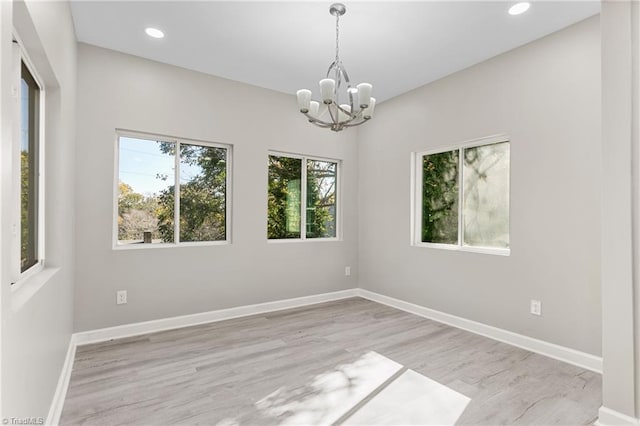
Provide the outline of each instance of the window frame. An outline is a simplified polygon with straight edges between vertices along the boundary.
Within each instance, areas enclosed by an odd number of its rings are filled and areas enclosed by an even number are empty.
[[[230,245],[232,241],[232,200],[233,144],[214,142],[135,131],[123,129],[116,129],[115,134],[113,195],[112,226],[112,250],[136,250],[189,247]],[[125,137],[153,141],[176,143],[176,154],[174,158],[174,242],[147,244],[120,244],[118,237],[118,209],[120,158],[120,137]],[[225,206],[225,239],[214,241],[195,241],[181,242],[179,233],[180,213],[180,161],[179,148],[182,143],[190,145],[194,145],[225,149],[227,154],[226,167]]]
[[[439,146],[435,148],[411,153],[411,237],[410,244],[416,247],[457,251],[506,256],[511,256],[511,243],[508,248],[474,246],[464,245],[464,168],[464,156],[462,151],[465,149],[501,143],[511,143],[510,138],[505,133],[466,141],[449,145]],[[460,152],[458,160],[458,240],[456,244],[422,242],[422,195],[423,175],[422,164],[424,156],[456,150]],[[509,191],[511,194],[511,174],[509,170]],[[509,219],[511,215],[511,197],[509,197]],[[509,148],[509,166],[511,166],[511,152]],[[511,236],[511,220],[509,220],[509,236]]]
[[[14,84],[16,84],[17,100],[15,107],[14,134],[21,135],[22,113],[21,115],[22,101],[21,91],[22,69],[24,65],[38,89],[37,104],[37,133],[35,142],[36,148],[36,167],[37,171],[36,186],[36,199],[37,211],[35,221],[37,246],[36,251],[36,262],[22,272],[21,264],[22,260],[21,247],[22,242],[21,221],[21,136],[13,137],[12,146],[15,151],[12,155],[12,200],[13,210],[12,231],[17,237],[12,248],[11,285],[12,290],[17,290],[26,282],[45,269],[45,237],[46,233],[45,224],[45,154],[46,142],[45,133],[46,111],[46,87],[42,78],[36,69],[17,33],[14,31],[13,36],[14,40],[13,49]]]
[[[327,242],[342,241],[342,160],[333,158],[308,155],[279,151],[269,150],[267,153],[267,169],[266,178],[267,198],[268,196],[269,181],[268,168],[268,156],[277,156],[298,159],[302,160],[301,193],[301,230],[299,238],[278,238],[270,239],[268,236],[268,203],[267,203],[265,230],[266,239],[268,243],[273,243],[277,244],[282,243],[317,242]],[[307,216],[306,212],[307,194],[307,160],[336,163],[336,189],[337,193],[336,198],[336,237],[307,238],[306,234]]]

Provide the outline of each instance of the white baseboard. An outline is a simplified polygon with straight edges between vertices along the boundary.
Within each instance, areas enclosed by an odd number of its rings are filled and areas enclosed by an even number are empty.
[[[130,337],[150,333],[174,329],[225,320],[304,306],[353,297],[357,297],[357,288],[333,292],[282,300],[200,313],[129,324],[75,333],[75,341],[77,345],[82,345],[106,341],[117,338]]]
[[[162,319],[75,333],[71,337],[67,353],[46,421],[47,425],[58,425],[66,396],[69,384],[77,346],[106,341],[114,339],[127,337],[208,323],[293,308],[354,297],[357,297],[357,288],[334,292],[237,307],[195,314]]]
[[[75,357],[76,349],[75,335],[71,335],[67,352],[52,401],[46,421],[46,425],[52,425],[57,426],[59,422],[67,392],[69,384],[74,361]]]
[[[442,312],[359,288],[357,293],[360,297],[436,321],[518,347],[592,371],[602,374],[602,358],[586,353],[512,332]]]
[[[590,370],[601,373],[602,367],[602,359],[592,355],[504,330],[400,300],[362,289],[356,288],[346,290],[225,309],[99,329],[75,333],[71,337],[67,354],[49,412],[46,425],[58,425],[69,383],[77,346],[185,327],[243,317],[354,297],[360,297],[478,334]],[[640,426],[638,423],[624,423],[608,419],[616,419],[614,412],[603,407],[601,413],[603,426],[624,425]]]
[[[629,416],[603,406],[599,410],[599,418],[595,425],[602,426],[640,426],[640,419]]]

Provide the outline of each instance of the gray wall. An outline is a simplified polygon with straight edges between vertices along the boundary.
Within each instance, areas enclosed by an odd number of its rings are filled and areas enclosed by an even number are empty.
[[[378,118],[359,130],[359,283],[360,287],[451,314],[597,355],[601,354],[600,297],[600,121],[600,44],[599,19],[595,17],[509,52],[383,103],[377,110]],[[410,246],[410,153],[500,133],[509,134],[511,142],[511,253],[509,257]],[[529,315],[529,299],[541,299],[543,314],[539,317]]]
[[[638,235],[640,218],[638,184],[640,147],[638,129],[640,119],[638,102],[639,94],[640,22],[637,3],[608,1],[602,3],[602,45],[603,49],[602,72],[602,104],[603,146],[602,157],[603,179],[602,262],[603,400],[603,407],[630,417],[640,417],[640,352],[639,348],[640,314],[638,303],[639,282]],[[616,424],[605,417],[607,413],[601,411],[602,424]]]
[[[356,287],[357,273],[357,148],[354,131],[337,135],[310,125],[298,114],[295,97],[87,45],[80,44],[78,60],[77,171],[77,273],[75,331],[79,331],[269,301],[321,293]],[[233,144],[232,245],[219,246],[112,250],[114,146],[116,128]],[[342,159],[344,241],[316,242],[266,243],[266,185],[268,149]],[[128,290],[128,305],[115,305],[116,290]],[[344,277],[345,265],[353,268],[351,277]]]
[[[600,52],[599,23],[596,17],[379,105],[377,119],[355,132],[334,135],[290,117],[296,108],[290,96],[82,44],[79,49],[78,161],[76,331],[84,330],[343,289],[358,286],[453,314],[594,354],[600,355],[600,288],[599,284],[600,162]],[[115,127],[234,144],[233,245],[120,251],[111,249],[114,133]],[[410,153],[497,133],[511,136],[511,256],[507,257],[410,247]],[[266,243],[266,153],[271,149],[343,159],[343,206],[344,242]],[[543,301],[543,316],[535,317],[528,313],[530,298]],[[121,289],[129,290],[129,304],[115,305],[115,291]],[[353,276],[343,277],[347,264],[353,267]]]
[[[22,418],[27,416],[46,417],[66,354],[73,325],[74,196],[73,187],[76,80],[76,41],[68,2],[0,2],[0,41],[2,96],[2,139],[1,155],[2,185],[0,195],[2,199],[2,230],[11,230],[11,182],[8,178],[11,165],[7,155],[10,146],[12,122],[17,118],[10,114],[12,99],[5,91],[11,84],[7,73],[11,68],[12,26],[16,28],[38,72],[44,81],[46,94],[46,153],[45,162],[46,184],[44,189],[46,198],[46,270],[17,288],[11,288],[10,264],[14,241],[10,235],[3,235],[1,247],[2,353],[2,416]]]

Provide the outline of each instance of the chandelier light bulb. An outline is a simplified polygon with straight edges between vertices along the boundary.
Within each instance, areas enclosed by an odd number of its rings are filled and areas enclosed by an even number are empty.
[[[336,3],[330,6],[330,14],[336,18],[336,55],[328,70],[325,78],[319,81],[321,102],[311,100],[312,92],[306,89],[297,90],[297,96],[299,111],[307,117],[309,122],[323,128],[328,128],[333,131],[340,131],[346,128],[361,125],[373,117],[373,110],[375,106],[375,99],[371,97],[373,86],[369,83],[361,83],[352,88],[346,69],[339,57],[339,19],[346,13],[346,7],[340,3]],[[340,103],[340,97],[346,93],[348,103]],[[319,112],[322,105],[322,109],[322,113]],[[321,115],[326,118],[320,119]]]
[[[341,122],[347,121],[350,117],[348,113],[346,113],[349,112],[350,114],[351,110],[351,109],[350,105],[344,104],[343,104],[339,107],[342,108],[338,110],[338,117],[339,117],[338,121]],[[346,112],[343,111],[348,111]]]
[[[368,107],[370,102],[371,95],[372,89],[372,85],[368,83],[361,83],[357,85],[358,101],[360,108],[364,109]]]
[[[316,118],[318,117],[320,103],[316,101],[311,101],[310,103],[309,114],[311,117]]]
[[[373,118],[376,101],[374,97],[370,98],[370,103],[368,107],[363,111],[363,118],[366,120]]]
[[[301,89],[297,91],[298,106],[300,111],[300,112],[305,113],[309,112],[311,96],[311,91],[307,89]]]
[[[329,104],[333,102],[333,98],[335,93],[335,81],[330,78],[326,78],[319,81],[321,97],[325,104]]]

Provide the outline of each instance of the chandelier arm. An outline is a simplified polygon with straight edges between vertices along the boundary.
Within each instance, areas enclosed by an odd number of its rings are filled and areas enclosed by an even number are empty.
[[[344,66],[341,62],[339,62],[339,66],[342,73],[346,82],[349,86],[350,88],[350,80],[347,72],[345,67]]]
[[[341,111],[346,114],[350,117],[350,120],[346,120],[343,122],[348,122],[352,120],[357,118],[359,111],[356,113],[348,111],[344,109],[338,104],[336,104],[336,107]]]
[[[331,128],[332,126],[331,124],[317,123],[319,122],[311,121],[310,119],[310,123],[311,123],[321,128]]]
[[[308,113],[303,113],[309,120],[312,123],[320,126],[329,127],[334,123],[325,122],[325,121],[318,119],[312,116]]]
[[[351,115],[351,117],[347,120],[337,123],[339,124],[343,127],[352,127],[361,125],[370,120],[370,118],[366,118],[362,116],[362,111],[358,111],[357,113]],[[362,121],[357,121],[357,120],[361,120]]]
[[[342,85],[342,77],[341,66],[340,62],[336,62],[335,73],[335,80],[336,82],[334,96],[335,94],[335,102],[338,106],[340,102],[339,98],[340,96],[340,88]]]
[[[350,79],[348,75],[347,71],[343,64],[340,61],[339,65],[338,65],[340,69],[345,81],[347,85],[347,94],[348,92],[350,106],[352,111],[354,110],[353,99],[353,94],[351,90],[350,91],[351,87]]]
[[[330,103],[328,106],[327,104],[327,109],[331,118],[332,123],[337,124],[339,123],[337,111],[336,112],[335,117],[333,112],[331,106],[331,104]],[[333,104],[339,108],[339,105],[336,103]]]
[[[326,78],[329,78],[332,70],[333,69],[336,67],[337,63],[335,60],[334,63],[333,61],[329,67],[328,67],[326,75]]]
[[[369,121],[371,119],[364,119],[363,117],[363,121],[361,121],[356,123],[350,124],[352,123],[346,124],[345,123],[344,127],[352,127],[359,126]]]

